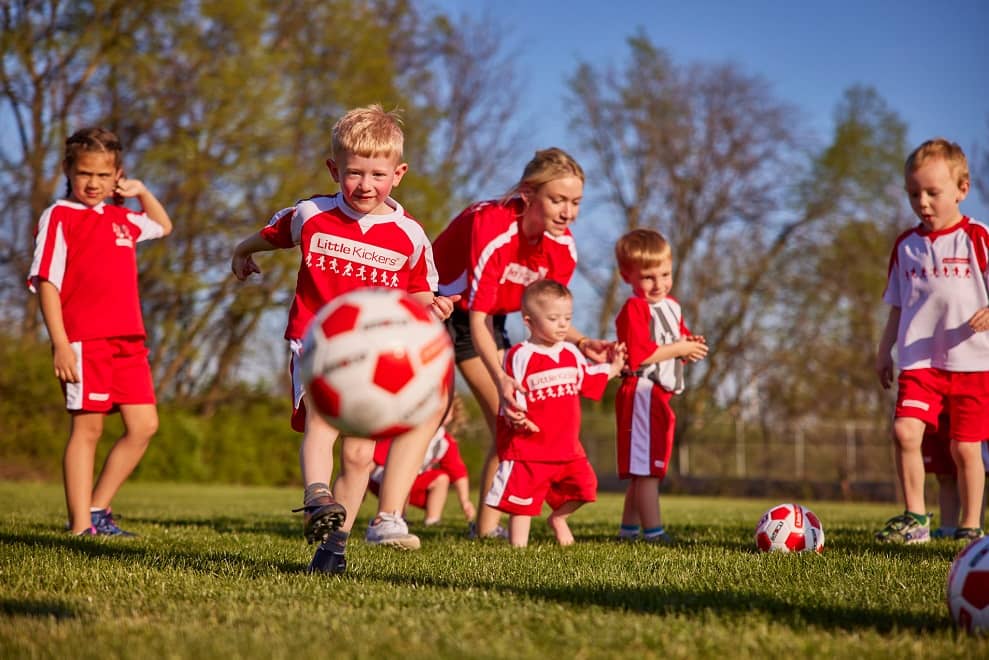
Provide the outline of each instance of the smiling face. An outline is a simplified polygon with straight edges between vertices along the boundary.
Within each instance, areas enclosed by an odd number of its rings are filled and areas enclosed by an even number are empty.
[[[646,268],[638,268],[622,274],[623,279],[632,286],[634,294],[650,303],[656,303],[665,299],[672,289],[673,278],[672,273],[672,259],[664,259],[658,266]]]
[[[326,160],[333,178],[340,186],[344,200],[349,207],[362,214],[388,214],[393,210],[386,202],[393,188],[397,187],[408,168],[408,164],[399,162],[397,157],[380,155],[367,157],[345,152],[342,158]]]
[[[955,225],[963,218],[958,205],[967,195],[969,188],[968,181],[959,182],[957,177],[953,175],[947,161],[942,158],[932,158],[927,160],[914,170],[906,174],[906,188],[912,209],[928,231],[939,231]]]
[[[523,215],[522,233],[531,240],[536,240],[545,232],[557,237],[564,235],[569,225],[576,220],[583,191],[583,181],[576,176],[566,176],[546,182],[534,190],[521,189],[520,193],[527,206]]]
[[[71,193],[70,199],[90,207],[95,207],[112,195],[117,181],[121,175],[121,170],[117,165],[115,155],[111,153],[99,151],[84,151],[78,153],[71,165],[63,164],[63,170],[68,180]]]
[[[533,300],[529,307],[523,314],[523,320],[530,331],[530,341],[536,344],[550,346],[565,340],[572,321],[573,307],[572,297],[562,297],[543,295]]]

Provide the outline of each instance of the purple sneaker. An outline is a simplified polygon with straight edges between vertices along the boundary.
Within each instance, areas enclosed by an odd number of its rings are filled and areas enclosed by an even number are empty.
[[[98,535],[109,536],[114,536],[124,538],[132,538],[138,535],[121,529],[117,525],[114,519],[110,507],[95,511],[91,511],[91,519],[92,525]]]

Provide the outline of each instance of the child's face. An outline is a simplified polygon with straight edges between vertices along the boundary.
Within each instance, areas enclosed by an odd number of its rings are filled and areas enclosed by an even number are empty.
[[[672,259],[666,259],[656,267],[637,269],[622,274],[623,278],[633,289],[634,295],[643,298],[651,303],[662,301],[671,291],[673,281],[672,272]]]
[[[531,239],[540,236],[546,231],[552,236],[563,236],[570,224],[576,220],[582,198],[583,182],[576,176],[568,176],[546,182],[534,191],[522,191],[522,197],[528,204],[524,217],[524,226],[530,230],[525,232]]]
[[[906,188],[912,209],[928,231],[937,231],[950,227],[958,222],[962,216],[958,205],[967,195],[969,188],[968,182],[958,185],[956,177],[952,175],[948,163],[942,158],[933,158],[925,162],[918,168],[906,176]]]
[[[94,151],[85,151],[78,154],[72,166],[62,166],[68,179],[71,191],[71,199],[90,207],[96,206],[112,195],[117,181],[121,175],[121,170],[116,166],[114,154]]]
[[[347,153],[338,160],[328,159],[327,164],[333,178],[340,186],[343,197],[348,206],[363,214],[387,214],[393,210],[385,203],[393,188],[397,187],[408,168],[407,163],[399,163],[397,158],[390,156],[380,156],[366,157]]]
[[[530,341],[537,344],[546,345],[552,345],[565,340],[572,321],[572,299],[568,297],[558,298],[543,297],[535,300],[531,310],[522,317],[530,332]]]

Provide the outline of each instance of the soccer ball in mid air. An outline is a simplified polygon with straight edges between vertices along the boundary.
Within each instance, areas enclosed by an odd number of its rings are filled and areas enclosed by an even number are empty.
[[[950,613],[956,625],[970,632],[984,635],[989,634],[989,537],[984,537],[971,543],[955,557],[949,572],[947,583],[947,602]]]
[[[755,530],[755,543],[760,552],[802,552],[807,551],[822,552],[824,544],[824,533],[820,521],[815,514],[805,507],[794,503],[778,504],[766,511],[759,520]]]
[[[347,434],[375,439],[399,435],[439,415],[448,403],[453,381],[453,348],[445,328],[428,309],[403,291],[387,288],[363,288],[341,295],[322,308],[310,324],[303,342],[301,368],[310,404],[334,427]]]

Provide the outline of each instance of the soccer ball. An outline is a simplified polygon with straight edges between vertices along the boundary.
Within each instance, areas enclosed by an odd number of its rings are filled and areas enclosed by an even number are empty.
[[[428,309],[405,292],[396,289],[371,287],[355,290],[338,297],[321,309],[310,324],[303,342],[301,368],[309,403],[333,426],[346,434],[377,439],[399,435],[433,418],[447,405],[453,382],[453,348],[445,328]]]
[[[948,575],[946,600],[951,616],[957,625],[971,633],[989,634],[989,537],[985,537],[970,544],[957,555],[952,564]]]
[[[824,535],[823,528],[817,516],[807,508],[795,503],[778,504],[766,511],[759,520],[755,530],[755,542],[759,551],[764,552],[778,551],[783,552],[798,552],[811,551],[821,553],[824,545]]]

